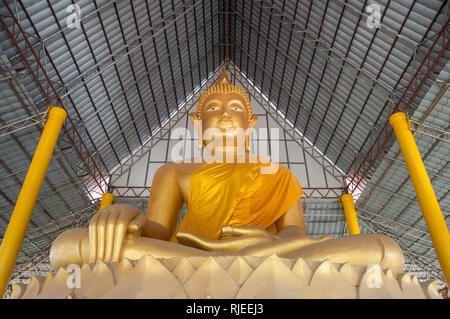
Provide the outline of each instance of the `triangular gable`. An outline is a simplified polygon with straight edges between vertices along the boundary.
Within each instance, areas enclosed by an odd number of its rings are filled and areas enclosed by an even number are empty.
[[[253,152],[266,157],[291,169],[298,179],[305,192],[305,197],[320,198],[337,198],[344,193],[344,182],[343,173],[330,162],[322,156],[323,155],[288,124],[284,119],[234,66],[230,63],[228,71],[233,84],[242,88],[248,93],[252,104],[253,113],[258,116],[258,122],[252,135],[250,146]],[[188,114],[196,109],[198,97],[217,80],[220,72],[216,71],[210,79],[193,97],[188,105],[179,112],[178,116],[167,123],[157,138],[150,139],[143,147],[125,162],[123,166],[114,172],[110,189],[117,197],[138,198],[148,197],[154,174],[159,167],[171,161],[177,151],[185,158],[190,158],[196,152],[197,142],[194,138],[194,129]],[[180,145],[180,141],[173,138],[177,128],[187,129],[189,135],[186,140],[190,147]],[[274,149],[278,149],[278,153],[275,153]],[[271,141],[269,146],[268,135]]]

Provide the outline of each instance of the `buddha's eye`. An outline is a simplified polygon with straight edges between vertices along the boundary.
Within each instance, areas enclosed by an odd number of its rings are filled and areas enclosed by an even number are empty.
[[[211,106],[210,108],[209,106],[207,110],[208,112],[217,110],[219,108],[216,106]]]
[[[241,112],[244,110],[239,106],[232,106],[231,109],[235,111]]]

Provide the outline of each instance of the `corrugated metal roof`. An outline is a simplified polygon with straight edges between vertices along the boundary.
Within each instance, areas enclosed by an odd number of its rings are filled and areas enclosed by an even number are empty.
[[[0,234],[4,234],[29,165],[42,131],[40,120],[33,121],[34,125],[26,126],[17,125],[15,130],[4,130],[7,126],[16,123],[18,119],[28,118],[33,113],[32,106],[27,102],[31,100],[17,78],[21,76],[10,72],[10,67],[5,56],[0,54],[1,63],[0,67],[1,75],[4,80],[0,81],[0,106],[2,134],[0,141],[1,154],[0,159],[0,182],[2,186],[0,192],[1,197],[0,214]],[[53,230],[42,228],[45,224],[53,223],[53,229],[59,232],[65,228],[57,221],[65,215],[85,208],[89,203],[89,199],[85,189],[68,168],[67,161],[73,154],[58,148],[55,152],[53,159],[50,163],[47,172],[36,206],[29,225],[26,239],[18,259],[18,263],[24,262],[33,255],[47,249],[50,242],[55,238],[57,234],[48,234]],[[33,241],[29,236],[30,232],[39,234]]]
[[[249,2],[240,2],[231,8],[232,42],[231,59],[253,82],[257,83],[282,112],[294,123],[298,129],[344,171],[348,170],[352,162],[360,153],[365,154],[371,146],[370,138],[387,120],[393,108],[393,96],[398,96],[398,90],[407,84],[410,77],[409,70],[415,62],[413,58],[419,42],[430,36],[443,22],[444,17],[438,13],[442,3],[438,1],[428,1],[424,4],[417,1],[401,1],[387,5],[380,2],[382,28],[370,30],[366,20],[356,10],[362,11],[364,4],[356,1],[347,3],[324,1],[273,2]],[[420,49],[425,49],[431,43],[423,42]],[[411,109],[417,108],[417,100]],[[447,51],[444,61],[450,56]]]
[[[227,57],[278,108],[295,127],[341,170],[352,176],[356,170],[352,163],[359,162],[368,152],[382,126],[391,114],[395,102],[402,93],[431,44],[433,38],[447,22],[448,1],[430,0],[377,1],[381,15],[381,28],[370,28],[367,22],[369,1],[206,1],[176,0],[160,2],[141,1],[77,1],[81,11],[81,28],[69,28],[66,21],[71,13],[67,9],[74,1],[51,2],[23,0],[9,2],[69,113],[76,124],[90,153],[101,166],[105,177],[166,123],[187,98]],[[367,232],[389,231],[414,253],[435,261],[410,183],[403,181],[408,175],[399,157],[395,161],[396,145],[392,138],[385,149],[390,151],[371,166],[366,192],[357,203],[362,203],[373,188],[369,200],[360,208]],[[24,262],[48,246],[58,229],[63,229],[71,223],[58,225],[52,220],[77,219],[77,213],[93,204],[85,189],[90,181],[86,168],[66,135],[62,134],[29,228],[30,232],[50,232],[24,242],[20,262]],[[3,29],[0,33],[0,47],[7,65],[0,83],[0,125],[5,129],[10,124],[44,115],[49,104],[7,35]],[[38,123],[0,136],[0,182],[0,234],[4,231],[42,128]],[[438,183],[437,192],[443,211],[448,205],[448,143],[425,134],[416,133],[419,148],[426,153],[425,164]],[[432,84],[450,57],[448,49],[408,110],[412,118],[419,121],[426,113],[439,89]],[[448,96],[446,96],[427,118],[423,132],[448,131]],[[311,217],[311,235],[316,236],[327,233],[345,233],[343,221],[318,215]],[[390,169],[390,183],[372,186],[393,161],[395,167]],[[5,80],[7,69],[11,71],[18,83]],[[390,229],[379,228],[392,220]],[[6,7],[1,7],[0,14],[7,15]],[[317,209],[339,209],[317,205]],[[13,20],[5,19],[11,30]]]
[[[371,212],[376,213],[372,222],[378,228],[399,237],[399,242],[403,244],[406,251],[412,251],[421,258],[425,258],[422,266],[427,264],[428,260],[434,261],[435,267],[439,268],[436,255],[411,181],[402,155],[399,149],[398,143],[394,143],[373,175],[367,188],[362,194],[357,203],[363,215]],[[450,170],[449,166],[450,148],[448,135],[450,119],[450,109],[448,84],[450,80],[450,63],[448,62],[426,94],[412,116],[414,136],[416,143],[422,157],[436,196],[448,227],[450,227],[450,203],[448,182],[450,181]],[[392,228],[394,221],[408,226],[414,230]],[[384,217],[389,218],[391,222],[381,224],[377,223]],[[425,131],[418,126],[419,123],[432,128]],[[443,280],[443,276],[440,272],[439,277]]]

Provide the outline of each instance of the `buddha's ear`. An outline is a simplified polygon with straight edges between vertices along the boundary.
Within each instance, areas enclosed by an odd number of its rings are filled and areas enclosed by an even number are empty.
[[[249,122],[249,131],[251,132],[256,125],[258,120],[258,117],[256,115],[252,115]]]
[[[202,127],[202,123],[200,118],[196,113],[192,112],[190,115],[191,120],[195,129],[198,133],[199,137],[199,141],[198,148],[201,149],[203,148],[203,136]]]
[[[197,114],[198,113],[193,112],[191,113],[190,114],[190,118],[193,124],[195,129],[198,131],[199,135],[203,134],[202,133],[201,124],[201,120]]]

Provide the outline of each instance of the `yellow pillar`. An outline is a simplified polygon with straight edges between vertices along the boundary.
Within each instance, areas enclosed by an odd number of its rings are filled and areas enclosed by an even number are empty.
[[[438,258],[445,277],[447,282],[450,283],[450,237],[448,229],[432,187],[419,152],[414,140],[413,136],[409,128],[405,113],[400,112],[392,115],[389,119],[397,138],[413,184],[418,200]]]
[[[353,196],[350,194],[346,194],[341,196],[341,201],[343,205],[349,233],[351,235],[356,235],[360,234],[360,231],[357,219],[357,213],[354,206]]]
[[[99,210],[112,204],[115,199],[115,196],[113,194],[109,193],[103,193],[102,195],[102,199],[99,208]]]
[[[60,131],[67,114],[64,109],[56,107],[52,107],[49,113],[49,117],[44,129],[31,163],[11,217],[0,248],[0,297],[3,296],[22,244],[28,224],[30,220],[40,189]]]

